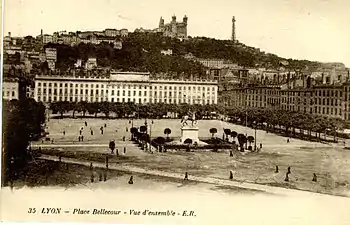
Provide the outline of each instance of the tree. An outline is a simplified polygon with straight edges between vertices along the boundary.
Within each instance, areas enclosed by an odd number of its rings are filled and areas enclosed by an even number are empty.
[[[147,131],[147,127],[145,126],[140,126],[140,132],[145,133]]]
[[[229,129],[224,129],[224,132],[226,136],[226,141],[228,141],[228,137],[231,133],[231,130]]]
[[[209,132],[212,134],[212,138],[214,138],[214,136],[217,132],[217,129],[215,128],[210,128]]]
[[[187,138],[186,140],[185,138],[184,144],[187,144],[187,150],[185,151],[190,151],[190,145],[192,144],[193,140],[189,138]]]
[[[85,117],[85,115],[88,110],[88,104],[90,104],[85,101],[80,101],[82,102],[78,102],[76,107],[77,107],[76,111],[79,112],[81,112],[83,117]]]
[[[171,129],[169,128],[165,128],[164,130],[164,134],[168,137],[166,138],[169,139],[169,135],[171,134]]]
[[[130,130],[130,131],[132,135],[132,140],[134,140],[134,134],[138,131],[136,127],[132,127]]]
[[[231,131],[230,137],[231,136],[233,138],[233,142],[236,142],[234,141],[238,134],[236,131]]]
[[[238,134],[237,137],[240,147],[240,151],[243,152],[244,152],[244,144],[248,143],[247,142],[247,139],[245,135],[243,134]]]
[[[101,111],[105,114],[106,118],[109,118],[109,116],[112,106],[111,108],[111,103],[109,102],[105,102],[107,101],[103,102],[100,104],[101,108]]]
[[[252,150],[252,146],[251,145],[254,141],[254,137],[252,136],[248,136],[247,139],[248,143],[249,141],[249,145],[248,149],[251,150]]]
[[[2,172],[2,179],[3,185],[7,185],[7,181],[16,179],[17,176],[22,169],[30,159],[30,153],[27,149],[29,142],[40,138],[43,131],[43,125],[45,121],[45,107],[42,103],[38,103],[31,99],[3,101],[3,114],[4,118],[3,123],[3,139]]]
[[[165,139],[162,137],[157,137],[154,141],[156,142],[159,147],[160,145],[160,147],[159,151],[162,152],[161,148],[162,150],[164,143],[165,145]]]
[[[109,144],[109,149],[111,150],[111,154],[115,153],[114,152],[115,146],[115,142],[114,141],[110,141]]]

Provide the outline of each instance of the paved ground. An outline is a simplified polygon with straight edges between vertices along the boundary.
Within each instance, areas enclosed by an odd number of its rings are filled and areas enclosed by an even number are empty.
[[[265,192],[269,194],[273,194],[277,195],[301,197],[320,196],[325,196],[321,194],[304,191],[274,187],[263,185],[242,182],[238,182],[227,179],[218,179],[206,177],[194,176],[188,173],[188,178],[190,181],[194,181],[224,186],[230,186],[238,188]],[[108,168],[112,170],[116,170],[124,172],[129,172],[141,174],[145,174],[164,177],[180,179],[183,180],[185,176],[182,174],[172,173],[161,171],[152,170],[135,167],[115,164],[109,164]],[[65,163],[69,163],[87,166],[90,166],[90,161],[79,160],[66,158],[61,158],[61,161]],[[58,157],[44,155],[39,158],[41,159],[58,161]],[[98,162],[92,162],[94,168],[105,168],[105,164]]]
[[[52,120],[48,123],[50,135],[54,139],[54,143],[44,142],[33,143],[33,146],[51,147],[69,152],[86,152],[109,153],[108,142],[112,139],[116,140],[118,150],[127,147],[126,157],[133,156],[122,164],[126,166],[179,174],[184,174],[187,170],[191,175],[219,179],[227,179],[230,170],[232,170],[236,180],[247,182],[307,190],[331,194],[349,195],[350,186],[350,150],[345,150],[341,147],[334,145],[317,143],[294,139],[287,143],[286,138],[263,131],[257,131],[257,141],[263,143],[263,150],[259,153],[251,153],[245,154],[235,153],[234,157],[229,157],[228,152],[221,152],[217,153],[209,151],[197,152],[173,152],[150,154],[142,151],[136,146],[128,141],[121,141],[123,136],[130,137],[125,127],[132,127],[128,120],[116,120],[86,119],[88,126],[84,125],[85,119],[74,119]],[[215,126],[218,130],[217,136],[222,136],[223,129],[227,128],[250,135],[254,135],[254,130],[220,121],[205,121],[198,122],[200,132],[199,136],[210,137],[209,129]],[[179,120],[154,120],[152,127],[152,136],[163,136],[164,128],[169,127],[172,131],[172,138],[180,135]],[[93,136],[87,132],[84,142],[80,143],[75,140],[80,128],[84,127],[84,132],[91,128],[98,131],[99,127],[104,126],[105,122],[107,126],[103,135],[96,131]],[[284,182],[286,170],[290,165],[292,172],[289,183]],[[134,120],[134,126],[142,125],[145,120]],[[316,184],[311,181],[313,173],[317,174],[318,180]],[[279,173],[275,173],[275,165],[279,165]],[[66,134],[61,134],[64,129]]]

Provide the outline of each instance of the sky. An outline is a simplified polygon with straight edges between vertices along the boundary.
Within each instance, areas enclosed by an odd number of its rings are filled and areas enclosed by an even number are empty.
[[[162,0],[38,0],[4,0],[4,31],[6,35],[9,31],[14,36],[39,35],[42,28],[46,34],[51,34],[55,31],[102,30],[106,28],[127,28],[131,32],[138,28],[154,28],[158,27],[160,16],[164,18],[166,23],[170,21],[172,16],[176,14],[177,20],[181,20],[185,14],[188,18],[188,36],[205,36],[220,39],[231,39],[232,16],[236,17],[236,38],[241,42],[247,45],[259,48],[264,51],[276,54],[282,57],[325,62],[342,62],[350,68],[350,0],[344,0],[217,0],[213,1],[201,0],[178,0],[174,1]]]

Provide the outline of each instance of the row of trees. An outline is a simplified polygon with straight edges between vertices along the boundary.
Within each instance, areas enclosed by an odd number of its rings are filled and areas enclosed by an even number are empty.
[[[298,129],[300,134],[301,132],[303,135],[305,130],[311,140],[312,136],[312,132],[315,133],[315,137],[321,139],[321,134],[329,133],[335,136],[337,132],[343,130],[345,126],[345,121],[340,118],[335,118],[307,113],[296,112],[278,109],[254,108],[249,108],[245,109],[236,107],[238,108],[231,108],[226,110],[227,115],[235,122],[239,122],[244,125],[257,128],[265,128],[271,131],[276,132],[277,130],[282,131],[288,136],[292,135],[295,136],[296,134],[296,129]]]
[[[92,102],[92,103],[83,101],[81,102],[72,102],[63,101],[59,102],[54,102],[50,104],[50,108],[53,114],[60,114],[62,118],[64,114],[70,112],[74,118],[76,113],[80,113],[84,118],[87,114],[94,115],[96,118],[99,113],[103,113],[107,119],[109,118],[111,113],[113,113],[119,118],[128,117],[132,116],[138,118],[161,118],[169,112],[176,113],[180,117],[187,114],[189,110],[190,111],[196,111],[196,116],[199,120],[204,116],[209,116],[211,112],[218,112],[219,108],[217,105],[200,105],[178,104],[151,103],[145,104],[136,104],[132,102],[124,103],[98,102]]]
[[[17,172],[19,172],[27,162],[28,156],[27,148],[30,141],[38,139],[44,130],[43,125],[45,121],[45,107],[42,103],[38,103],[31,99],[21,101],[15,100],[9,101],[3,100],[3,112],[4,116],[3,123],[3,149],[2,162],[3,180],[5,185],[9,179],[14,179]]]
[[[96,116],[101,112],[109,119],[111,112],[118,118],[128,117],[141,118],[162,118],[170,112],[180,118],[185,115],[190,111],[196,111],[196,119],[201,119],[206,116],[210,117],[212,112],[229,116],[233,122],[237,122],[250,127],[261,128],[266,129],[272,132],[284,132],[288,136],[292,135],[296,136],[296,129],[303,134],[305,130],[311,140],[313,132],[317,138],[321,139],[321,134],[331,134],[335,136],[338,131],[343,129],[346,124],[342,119],[329,117],[307,113],[296,112],[278,109],[229,107],[219,107],[216,105],[200,105],[178,104],[150,103],[146,104],[124,103],[98,102],[88,103],[89,102],[55,102],[50,105],[53,114],[59,113],[62,117],[64,113],[71,112],[74,117],[78,112],[84,117],[87,113]]]

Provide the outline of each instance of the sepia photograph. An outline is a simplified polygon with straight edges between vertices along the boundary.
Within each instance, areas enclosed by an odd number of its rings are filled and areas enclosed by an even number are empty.
[[[2,0],[3,18],[1,57],[2,112],[0,221],[11,222],[83,222],[125,224],[309,224],[350,224],[350,3],[345,0],[247,0],[188,1],[134,0]]]

